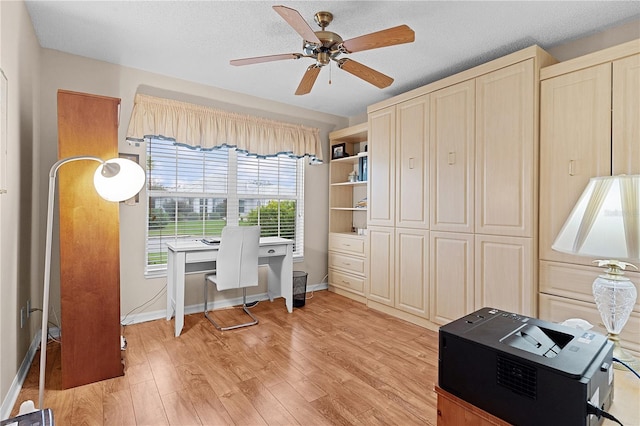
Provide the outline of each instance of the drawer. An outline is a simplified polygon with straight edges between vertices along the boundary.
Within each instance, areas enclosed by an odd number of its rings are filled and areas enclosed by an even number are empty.
[[[364,256],[365,252],[365,236],[355,236],[340,234],[333,233],[329,235],[329,251],[338,251],[346,253],[360,255]]]
[[[575,299],[590,303],[594,303],[594,299],[592,291],[592,284],[599,274],[603,273],[604,269],[602,268],[545,261],[540,261],[539,286],[539,292]],[[640,294],[640,273],[625,271],[625,276],[629,278],[636,287],[638,294]],[[634,307],[635,311],[640,312],[640,298],[638,298]]]
[[[352,275],[331,269],[329,269],[329,273],[328,282],[330,286],[334,286],[350,291],[363,295],[364,293],[364,278]]]
[[[259,247],[259,257],[282,256],[286,255],[287,245],[283,245],[263,246]]]
[[[202,250],[200,251],[193,251],[185,253],[185,262],[190,263],[211,262],[215,260],[217,254],[217,250]]]
[[[607,333],[595,304],[551,295],[540,294],[539,307],[539,318],[551,322],[560,323],[571,318],[580,318],[585,320],[594,325],[593,331],[606,335]],[[628,321],[620,335],[621,344],[624,348],[640,354],[640,312],[632,311]]]
[[[365,271],[365,260],[361,258],[350,256],[340,253],[330,252],[329,255],[329,267],[360,275],[364,275]]]

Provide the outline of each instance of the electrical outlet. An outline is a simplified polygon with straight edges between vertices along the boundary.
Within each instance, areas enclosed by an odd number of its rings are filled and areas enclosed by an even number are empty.
[[[25,307],[21,307],[20,314],[20,327],[23,328],[25,323],[26,319]]]
[[[31,308],[30,299],[28,299],[26,305],[26,314],[27,318],[29,318],[31,313]]]

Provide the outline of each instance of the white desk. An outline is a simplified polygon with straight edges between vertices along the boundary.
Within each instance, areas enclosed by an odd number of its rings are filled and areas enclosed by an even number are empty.
[[[170,320],[175,311],[175,337],[180,336],[184,323],[184,308],[185,274],[206,272],[215,270],[215,263],[219,246],[205,244],[200,241],[185,241],[187,242],[168,243],[167,282],[167,320]],[[269,265],[268,280],[268,295],[271,302],[277,297],[285,297],[287,312],[292,313],[293,240],[276,237],[260,237],[259,263]]]

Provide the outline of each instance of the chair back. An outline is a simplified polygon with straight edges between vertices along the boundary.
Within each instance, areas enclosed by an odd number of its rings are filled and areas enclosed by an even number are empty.
[[[218,290],[256,286],[258,285],[258,257],[260,233],[260,226],[225,226],[222,231],[221,236],[221,240],[216,262],[216,286]]]

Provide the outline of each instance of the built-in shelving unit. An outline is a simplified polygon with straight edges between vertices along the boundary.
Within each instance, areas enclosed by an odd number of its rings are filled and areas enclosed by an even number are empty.
[[[330,160],[329,205],[329,289],[364,302],[365,295],[368,246],[366,233],[367,223],[367,185],[366,175],[362,170],[364,163],[368,162],[367,144],[368,138],[367,122],[330,133],[330,143],[332,147],[344,143],[342,151],[347,156]]]

